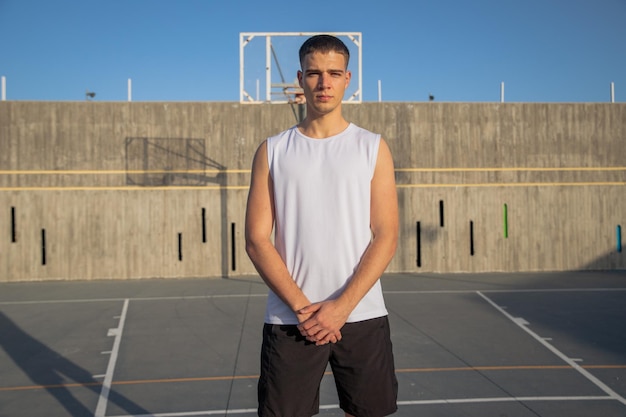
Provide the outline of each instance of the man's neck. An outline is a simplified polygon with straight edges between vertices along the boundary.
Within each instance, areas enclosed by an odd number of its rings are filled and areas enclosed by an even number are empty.
[[[322,139],[334,136],[342,132],[348,127],[349,123],[345,120],[341,114],[335,115],[329,114],[317,117],[312,117],[308,116],[301,122],[298,125],[300,132],[309,137],[318,139]]]

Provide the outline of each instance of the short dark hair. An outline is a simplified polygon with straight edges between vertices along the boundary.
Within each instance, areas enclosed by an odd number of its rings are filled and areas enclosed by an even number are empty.
[[[347,69],[350,55],[350,52],[344,43],[338,38],[331,35],[322,34],[320,35],[316,35],[309,38],[303,43],[299,50],[299,57],[301,66],[306,55],[316,52],[327,53],[332,51],[344,55]]]

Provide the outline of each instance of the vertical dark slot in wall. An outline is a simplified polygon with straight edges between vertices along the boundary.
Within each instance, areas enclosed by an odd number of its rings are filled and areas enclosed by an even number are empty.
[[[443,200],[440,200],[439,203],[439,209],[440,223],[440,227],[444,227],[444,204]]]
[[[178,260],[181,261],[182,261],[183,257],[182,246],[182,233],[178,233]]]
[[[202,208],[201,213],[201,218],[202,238],[202,242],[205,243],[206,243],[206,209],[204,208]]]
[[[421,224],[418,220],[418,222],[416,222],[416,259],[417,267],[421,267],[422,262],[421,255]]]
[[[236,253],[235,230],[235,226],[236,228],[235,222],[231,223],[231,270],[234,271],[236,270]]]
[[[41,239],[42,259],[42,265],[46,265],[47,260],[46,257],[46,233],[45,229],[42,229],[41,232]]]
[[[16,212],[15,207],[11,206],[11,241],[12,243],[16,243]]]
[[[474,225],[473,221],[470,221],[469,225],[470,227],[470,255],[473,256],[474,256],[475,252],[474,247]]]

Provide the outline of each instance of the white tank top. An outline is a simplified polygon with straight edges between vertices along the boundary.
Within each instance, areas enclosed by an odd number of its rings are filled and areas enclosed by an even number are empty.
[[[273,181],[275,205],[275,246],[295,281],[312,303],[332,299],[338,296],[352,276],[371,239],[370,218],[371,181],[373,177],[381,136],[351,124],[338,135],[323,139],[316,139],[304,136],[296,126],[266,140],[269,168]],[[387,315],[379,280],[348,317],[348,322],[356,322]],[[298,324],[296,316],[280,298],[270,290],[264,322],[274,324]]]

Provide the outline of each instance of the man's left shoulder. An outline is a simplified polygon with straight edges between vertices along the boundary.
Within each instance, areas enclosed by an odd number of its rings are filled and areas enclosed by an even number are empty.
[[[382,138],[380,134],[359,126],[355,124],[353,124],[353,133],[357,136],[366,139],[377,139]]]

